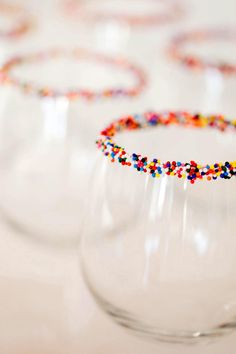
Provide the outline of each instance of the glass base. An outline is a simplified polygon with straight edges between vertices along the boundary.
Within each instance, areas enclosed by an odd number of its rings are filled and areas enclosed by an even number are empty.
[[[88,287],[93,296],[97,303],[102,309],[106,313],[112,318],[114,322],[123,327],[137,336],[145,338],[149,340],[167,343],[180,344],[194,345],[199,344],[203,342],[211,343],[216,339],[225,335],[231,334],[236,328],[236,322],[235,318],[232,322],[219,325],[219,326],[206,331],[202,330],[190,331],[185,330],[179,331],[175,331],[160,329],[151,324],[139,319],[134,315],[125,310],[115,306],[108,301],[102,297],[96,292],[88,281],[85,274],[85,279]]]

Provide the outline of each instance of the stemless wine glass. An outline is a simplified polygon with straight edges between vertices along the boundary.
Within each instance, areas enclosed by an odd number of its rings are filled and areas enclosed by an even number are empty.
[[[32,25],[29,15],[24,8],[16,4],[3,0],[5,1],[0,1],[0,64],[6,56],[10,46],[15,40],[20,38],[29,31]]]
[[[24,8],[19,6],[20,5],[13,4],[6,1],[1,1],[0,4],[0,12],[1,20],[0,37],[3,38],[9,38],[7,39],[15,38],[19,37],[24,34],[28,31],[31,25],[31,21],[29,19],[25,14],[25,10]]]
[[[223,111],[233,115],[235,109],[234,100],[235,85],[236,63],[234,59],[236,52],[236,33],[235,28],[224,26],[212,26],[204,27],[200,28],[190,29],[177,33],[172,39],[168,51],[171,59],[175,61],[169,65],[172,69],[171,75],[178,83],[180,79],[184,83],[185,95],[180,90],[177,100],[183,97],[185,101],[190,102],[196,100],[199,108],[210,112],[214,109],[218,111]],[[194,91],[198,92],[197,96],[190,95]]]
[[[158,25],[170,22],[178,18],[182,11],[180,5],[172,0],[163,2],[158,0],[150,0],[146,1],[140,0],[132,0],[128,3],[121,0],[115,0],[111,1],[103,0],[99,4],[95,1],[91,0],[84,1],[76,0],[67,0],[65,3],[65,7],[67,11],[71,16],[87,20],[99,22],[100,21],[114,21],[132,26],[147,26]]]
[[[123,52],[129,50],[129,54],[137,50],[140,58],[140,43],[142,43],[142,57],[146,54],[145,45],[149,44],[149,48],[151,42],[155,45],[156,36],[164,37],[163,31],[168,25],[172,25],[182,18],[184,11],[181,2],[169,0],[164,1],[158,0],[131,0],[127,2],[123,0],[102,0],[98,2],[93,0],[88,0],[84,1],[78,0],[64,0],[63,12],[73,27],[74,33],[85,31],[85,36],[89,34],[89,41],[99,49],[115,52]]]
[[[10,224],[23,231],[41,239],[65,242],[76,240],[83,216],[83,209],[84,203],[87,198],[87,182],[93,163],[93,137],[97,128],[98,121],[89,115],[89,105],[93,102],[98,112],[100,104],[96,107],[95,103],[117,98],[131,98],[140,94],[146,84],[146,77],[142,70],[138,67],[121,58],[113,58],[77,48],[73,50],[65,49],[53,49],[24,56],[14,57],[4,64],[0,72],[2,85],[1,90],[1,96],[5,95],[6,104],[2,107],[0,155],[1,182],[0,193],[0,213]],[[86,108],[81,102],[86,101]]]
[[[97,144],[99,149],[98,154],[97,167],[94,171],[80,251],[83,273],[89,288],[100,306],[120,325],[139,334],[162,341],[195,343],[205,338],[214,338],[230,332],[236,327],[236,224],[235,213],[236,189],[235,134],[236,122],[228,120],[221,115],[212,115],[206,116],[184,112],[147,113],[124,117],[114,122],[102,132]]]

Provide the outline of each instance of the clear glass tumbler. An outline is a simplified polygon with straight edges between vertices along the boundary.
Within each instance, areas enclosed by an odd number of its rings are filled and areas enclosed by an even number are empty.
[[[173,342],[194,343],[204,339],[216,338],[233,330],[236,326],[236,221],[235,216],[236,200],[235,123],[223,123],[222,115],[215,118],[191,115],[181,112],[153,113],[157,117],[162,117],[162,124],[154,129],[155,122],[151,121],[152,114],[125,117],[105,130],[101,139],[106,139],[106,135],[112,136],[103,155],[98,150],[97,163],[91,183],[83,235],[81,242],[81,259],[84,276],[89,288],[100,306],[120,325],[138,334],[163,341]],[[227,178],[229,161],[235,161],[230,165],[232,178]],[[114,133],[122,133],[117,138],[112,138]],[[139,124],[147,129],[136,130]],[[212,164],[208,161],[227,161]],[[147,167],[147,161],[156,161]],[[116,144],[112,151],[110,142]],[[152,160],[145,156],[156,156]],[[202,161],[201,166],[194,161]],[[178,118],[170,122],[176,115]],[[205,129],[192,129],[200,127]]]
[[[0,168],[1,172],[0,203],[0,212],[6,221],[23,232],[40,239],[61,243],[70,242],[77,239],[83,217],[84,204],[87,197],[87,185],[94,161],[94,140],[99,122],[99,107],[103,107],[105,101],[113,101],[110,107],[114,107],[114,99],[130,99],[139,95],[145,86],[146,78],[142,70],[122,58],[113,58],[77,48],[72,50],[64,49],[53,49],[15,57],[5,63],[0,73],[2,81],[1,90],[1,103],[0,107],[1,119]],[[90,105],[94,106],[92,118]]]

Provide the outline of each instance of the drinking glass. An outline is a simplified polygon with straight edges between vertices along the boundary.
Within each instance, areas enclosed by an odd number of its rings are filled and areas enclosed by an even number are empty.
[[[113,101],[110,106],[114,106],[114,100],[130,99],[139,95],[145,86],[146,78],[144,72],[138,67],[121,58],[113,58],[77,48],[72,50],[66,49],[55,49],[14,57],[4,64],[0,73],[2,82],[1,89],[1,130],[0,167],[1,171],[0,204],[0,211],[5,220],[26,234],[34,235],[36,238],[65,244],[77,239],[83,217],[84,202],[87,198],[87,188],[88,180],[93,164],[93,142],[99,121],[99,106],[104,105],[103,101]],[[93,113],[96,117],[92,116],[89,107],[93,102],[94,108]]]
[[[181,8],[178,2],[170,1],[163,2],[158,0],[150,0],[146,1],[140,0],[131,0],[128,4],[120,0],[115,0],[111,1],[103,0],[98,5],[96,1],[90,0],[85,1],[75,0],[67,0],[65,3],[65,7],[70,15],[82,19],[93,21],[114,21],[120,23],[127,24],[130,26],[147,26],[158,25],[175,20],[181,13]]]
[[[198,109],[211,113],[212,111],[223,112],[231,115],[235,112],[234,97],[235,87],[236,63],[234,59],[236,51],[236,33],[235,28],[228,26],[212,25],[199,27],[190,28],[177,32],[174,36],[172,35],[168,51],[168,65],[166,71],[164,71],[163,76],[171,77],[173,90],[171,90],[172,100],[176,105],[174,109],[178,109],[177,105],[190,109]],[[178,82],[183,82],[180,87]]]
[[[84,277],[92,294],[99,305],[112,319],[125,328],[139,335],[157,340],[171,342],[196,343],[205,339],[209,341],[231,332],[236,326],[236,221],[235,217],[236,197],[235,127],[235,123],[221,116],[191,114],[187,112],[150,112],[143,114],[123,117],[104,130],[97,143],[99,148],[96,166],[92,178],[80,248],[81,261]],[[227,161],[215,163],[211,161]]]
[[[1,25],[0,32],[0,37],[3,38],[15,38],[19,37],[24,34],[28,31],[31,25],[31,22],[26,14],[26,12],[24,8],[16,4],[14,4],[8,1],[1,1],[0,6]]]
[[[84,36],[89,36],[88,40],[97,48],[108,52],[121,53],[127,52],[138,54],[137,59],[146,56],[146,51],[152,48],[152,55],[156,44],[155,40],[158,35],[162,38],[166,36],[165,30],[172,25],[179,22],[178,20],[182,19],[184,11],[181,3],[177,1],[145,0],[130,0],[128,3],[123,0],[102,0],[98,2],[93,0],[82,1],[80,0],[64,0],[63,12],[69,24],[73,28],[72,32],[77,33],[84,32]],[[140,55],[140,43],[142,43],[142,55]]]
[[[6,57],[12,45],[16,43],[16,41],[23,37],[30,29],[32,25],[29,13],[22,7],[16,4],[14,4],[8,1],[1,1],[0,4],[0,65]]]

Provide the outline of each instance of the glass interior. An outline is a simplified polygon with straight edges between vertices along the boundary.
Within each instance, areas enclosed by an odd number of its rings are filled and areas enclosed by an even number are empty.
[[[234,65],[236,64],[235,56],[236,54],[236,41],[225,38],[226,39],[211,38],[207,38],[201,41],[190,41],[184,44],[183,49],[184,54],[192,55],[202,59],[205,62],[216,64],[226,63]]]
[[[136,77],[127,70],[126,69],[114,64],[99,63],[95,58],[90,59],[86,58],[73,59],[70,55],[70,51],[67,58],[66,49],[65,51],[65,55],[58,58],[50,58],[46,60],[31,62],[32,63],[26,62],[12,68],[11,75],[25,82],[35,83],[39,87],[48,87],[54,89],[66,90],[74,88],[93,90],[102,90],[108,88],[128,88],[134,86],[137,82]]]

